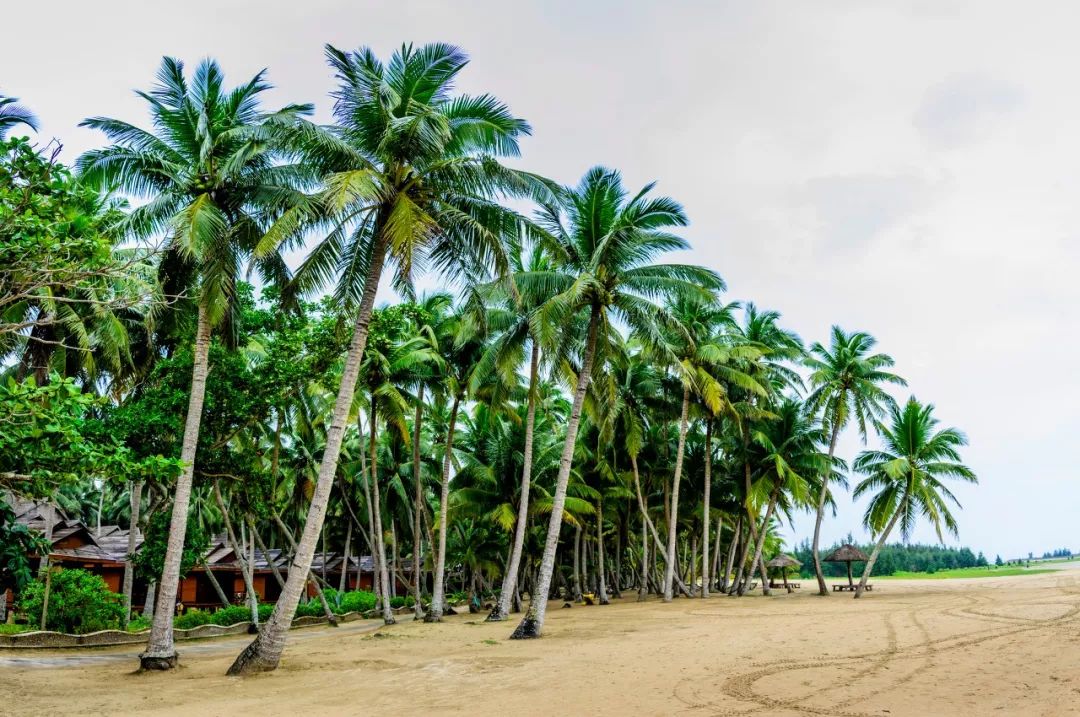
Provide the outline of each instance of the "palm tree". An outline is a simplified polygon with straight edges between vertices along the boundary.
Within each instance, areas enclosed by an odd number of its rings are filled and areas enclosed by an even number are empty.
[[[890,408],[890,425],[879,428],[884,449],[879,451],[862,451],[854,462],[854,469],[867,477],[855,487],[854,498],[874,492],[862,523],[879,536],[855,593],[856,598],[861,596],[883,545],[898,522],[905,540],[909,537],[920,514],[930,520],[940,541],[943,526],[954,536],[958,535],[957,523],[950,510],[950,504],[961,507],[956,498],[942,482],[945,477],[972,483],[979,482],[973,471],[961,463],[958,448],[967,444],[965,434],[954,428],[935,430],[938,422],[933,416],[933,404],[922,405],[912,396],[902,409],[895,405]]]
[[[752,360],[761,356],[761,350],[747,344],[730,344],[719,331],[732,324],[731,306],[724,305],[712,298],[706,300],[693,296],[682,296],[673,301],[666,311],[677,323],[664,332],[664,351],[676,360],[676,373],[682,388],[682,399],[673,480],[670,493],[667,551],[662,598],[669,603],[673,597],[673,579],[677,562],[676,545],[679,497],[691,399],[692,395],[700,400],[710,415],[733,414],[734,410],[728,394],[728,386],[736,387],[752,394],[765,395],[766,391],[755,379],[731,364],[741,360]]]
[[[9,97],[0,95],[0,141],[4,140],[8,132],[16,125],[24,124],[36,132],[38,128],[38,121],[36,116],[29,110],[17,104],[18,98]]]
[[[717,273],[702,267],[678,264],[654,264],[652,260],[666,252],[688,248],[688,243],[666,230],[687,224],[681,205],[666,197],[648,198],[652,183],[628,199],[618,172],[597,166],[587,172],[578,187],[566,190],[559,206],[545,205],[539,222],[551,236],[546,247],[559,270],[536,278],[533,284],[548,284],[551,297],[535,312],[534,329],[542,344],[555,344],[559,328],[571,325],[578,314],[586,311],[589,317],[577,371],[572,406],[560,462],[541,565],[528,613],[511,637],[516,639],[540,637],[546,610],[582,407],[598,349],[605,352],[615,319],[658,346],[660,325],[671,320],[651,299],[695,294],[707,297],[724,286]]]
[[[158,84],[149,92],[138,93],[150,106],[154,133],[119,120],[100,117],[85,120],[82,125],[103,131],[114,145],[85,153],[77,162],[83,180],[92,186],[119,191],[150,200],[129,214],[127,227],[133,236],[142,240],[164,233],[167,240],[159,271],[167,293],[178,295],[190,291],[197,308],[192,381],[181,452],[182,472],[176,483],[166,558],[157,590],[157,607],[148,645],[140,660],[144,669],[170,669],[176,664],[172,624],[207,375],[211,331],[233,310],[236,283],[243,264],[251,258],[266,282],[280,281],[288,274],[283,260],[275,251],[252,257],[269,221],[292,201],[306,184],[303,170],[276,162],[280,155],[272,136],[311,110],[310,106],[291,105],[269,115],[261,111],[258,97],[270,87],[261,71],[246,83],[230,91],[224,90],[222,70],[214,60],[202,61],[188,83],[181,61],[165,57],[157,74]]]
[[[517,292],[498,291],[502,285],[493,288],[498,301],[488,315],[488,327],[496,334],[482,357],[477,377],[494,373],[507,385],[516,385],[518,368],[522,365],[527,349],[529,366],[522,468],[514,532],[510,553],[497,604],[488,616],[487,621],[500,621],[508,618],[512,597],[516,594],[517,584],[529,514],[529,496],[532,479],[533,453],[538,385],[541,362],[541,346],[531,325],[540,319],[535,314],[546,297],[527,290],[538,285],[537,277],[553,269],[549,258],[540,244],[527,251],[517,245],[511,256],[513,272],[510,277]],[[547,364],[557,363],[558,350],[550,347],[551,351]],[[572,332],[565,332],[561,338],[569,338]]]
[[[496,193],[521,194],[545,185],[531,176],[502,167],[492,157],[518,154],[518,138],[530,132],[527,123],[512,116],[507,107],[490,95],[452,97],[453,82],[468,60],[457,47],[435,43],[417,48],[403,45],[385,66],[368,47],[349,53],[327,45],[326,56],[339,82],[334,105],[335,127],[323,128],[311,125],[294,134],[296,151],[325,176],[326,190],[307,205],[287,214],[266,237],[264,249],[296,238],[312,226],[326,226],[330,232],[313,250],[297,272],[294,291],[315,290],[337,274],[336,298],[356,307],[353,332],[311,505],[287,584],[261,634],[235,659],[229,674],[271,670],[277,667],[325,516],[353,394],[367,340],[368,325],[385,263],[396,266],[396,286],[409,291],[414,270],[430,264],[445,275],[468,282],[492,265],[500,275],[507,270],[502,238],[520,225],[520,217],[492,201]]]
[[[871,354],[877,340],[865,332],[846,333],[839,327],[833,325],[829,349],[817,342],[812,346],[805,364],[811,369],[810,380],[812,391],[807,400],[808,405],[820,414],[822,423],[829,434],[828,457],[831,465],[840,431],[854,418],[864,444],[867,438],[869,424],[874,424],[895,402],[883,388],[884,384],[906,386],[906,380],[886,370],[894,365],[893,359],[885,354]],[[829,487],[827,478],[820,482],[812,550],[813,561],[820,595],[829,595],[821,566],[819,551],[821,529],[826,505],[829,499]]]

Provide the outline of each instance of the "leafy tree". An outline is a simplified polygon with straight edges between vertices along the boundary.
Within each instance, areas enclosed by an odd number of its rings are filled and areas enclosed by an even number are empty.
[[[385,66],[367,47],[349,53],[328,45],[325,53],[340,85],[333,94],[336,125],[328,129],[310,125],[295,134],[295,148],[307,165],[325,174],[326,190],[306,205],[287,212],[263,240],[264,251],[314,226],[328,226],[329,232],[303,262],[292,285],[299,292],[314,290],[338,275],[335,297],[355,310],[353,333],[307,518],[282,599],[257,639],[241,653],[230,669],[231,674],[276,669],[322,527],[368,334],[368,326],[382,272],[387,262],[396,267],[395,284],[407,291],[415,270],[431,265],[447,277],[469,281],[492,266],[501,273],[507,268],[502,237],[520,225],[520,217],[494,202],[495,194],[526,194],[542,184],[524,173],[504,168],[493,157],[518,154],[518,138],[529,133],[529,127],[493,96],[452,96],[453,82],[468,62],[464,53],[451,45],[437,44],[416,48],[404,45]]]
[[[966,445],[966,437],[955,428],[935,429],[938,422],[933,416],[933,405],[920,403],[912,396],[902,409],[895,405],[890,411],[890,425],[882,427],[881,434],[885,449],[878,451],[863,451],[855,460],[853,468],[867,477],[857,485],[854,494],[855,498],[873,493],[862,522],[879,537],[855,594],[856,599],[861,596],[881,548],[898,521],[904,538],[910,535],[919,515],[928,518],[941,540],[943,528],[956,536],[958,529],[949,504],[960,505],[942,479],[951,478],[977,484],[976,474],[960,462],[959,447]]]
[[[100,576],[81,569],[51,568],[50,585],[47,589],[44,578],[39,578],[29,583],[21,593],[18,602],[18,609],[26,614],[35,623],[40,622],[42,609],[48,592],[48,613],[46,629],[78,634],[118,628],[123,613],[122,597],[110,591],[104,579]]]
[[[865,332],[846,333],[839,327],[833,326],[829,348],[817,342],[811,347],[807,365],[811,369],[810,382],[813,390],[807,402],[818,411],[829,435],[829,463],[835,454],[835,446],[840,431],[853,419],[865,444],[869,425],[873,425],[895,402],[882,388],[886,384],[905,386],[907,382],[897,375],[886,370],[894,365],[893,359],[885,354],[871,354],[877,340]],[[820,595],[825,596],[829,594],[822,574],[819,551],[820,531],[829,494],[828,477],[821,482],[816,515],[812,554]]]
[[[223,72],[214,60],[202,61],[188,83],[181,61],[163,58],[154,90],[138,93],[150,106],[155,133],[119,120],[101,117],[86,119],[81,125],[103,131],[114,145],[85,153],[78,162],[82,178],[88,185],[118,190],[149,200],[128,215],[127,230],[141,240],[165,234],[166,246],[159,272],[167,294],[191,293],[197,310],[192,376],[181,453],[183,470],[175,486],[169,547],[158,591],[158,603],[168,609],[157,609],[148,647],[140,660],[144,668],[167,669],[177,664],[170,617],[176,595],[209,362],[211,329],[223,322],[235,307],[236,283],[244,261],[252,260],[266,282],[283,282],[289,272],[277,252],[254,253],[270,220],[289,206],[312,179],[301,167],[279,164],[276,136],[312,110],[310,106],[290,105],[267,115],[259,105],[260,95],[270,88],[262,72],[232,91],[225,90]]]

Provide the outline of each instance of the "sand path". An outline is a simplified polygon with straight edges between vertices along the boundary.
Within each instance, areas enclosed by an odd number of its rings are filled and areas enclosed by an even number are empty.
[[[517,643],[505,640],[514,623],[486,624],[470,615],[453,616],[440,626],[409,622],[367,634],[362,627],[297,631],[278,672],[244,679],[222,676],[243,639],[182,647],[182,669],[173,674],[133,674],[130,649],[80,653],[98,660],[67,668],[0,661],[0,714],[300,715],[304,714],[619,715],[1073,715],[1080,714],[1080,563],[1054,573],[978,580],[888,581],[859,601],[836,595],[823,599],[807,594],[680,600],[673,603],[621,601],[614,605],[550,610],[544,639]],[[54,652],[16,655],[37,660],[70,660],[73,655]]]

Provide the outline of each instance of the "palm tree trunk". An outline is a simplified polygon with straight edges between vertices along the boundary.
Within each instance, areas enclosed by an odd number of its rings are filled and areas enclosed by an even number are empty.
[[[582,599],[581,562],[581,533],[580,526],[575,526],[575,532],[573,552],[573,591],[572,600],[579,603]]]
[[[331,609],[319,582],[317,574],[309,570],[305,584],[310,584],[319,600],[324,611],[324,615],[327,619],[328,623],[331,627],[338,627],[338,622],[337,617]],[[282,520],[279,514],[275,512],[273,517],[279,529],[285,537],[294,557],[297,549],[297,544],[292,532]],[[296,565],[292,561],[289,566]],[[286,587],[289,585],[286,579]],[[290,575],[292,568],[290,567]]]
[[[834,420],[830,440],[826,473],[822,477],[822,483],[817,508],[812,546],[812,554],[815,573],[819,589],[819,595],[824,596],[829,595],[821,564],[819,551],[821,528],[823,521],[826,503],[828,496],[828,479],[831,471],[839,429],[839,423]]]
[[[157,590],[157,605],[146,650],[140,656],[141,669],[164,670],[174,668],[178,659],[173,640],[173,615],[179,583],[179,576],[185,539],[194,468],[209,365],[210,334],[211,329],[207,303],[205,299],[199,301],[191,386],[180,459],[182,468],[176,482],[168,540],[162,573]]]
[[[576,385],[556,482],[548,528],[537,583],[537,589],[531,600],[529,610],[512,635],[511,639],[523,639],[540,637],[546,613],[547,600],[555,565],[555,555],[558,545],[568,483],[585,394],[589,385],[596,348],[600,317],[600,307],[593,305],[590,317],[581,368]]]
[[[289,571],[287,583],[269,619],[256,639],[240,653],[229,669],[227,674],[240,674],[277,669],[285,645],[292,620],[304,589],[330,497],[344,434],[352,404],[354,391],[367,341],[369,325],[386,250],[386,241],[381,232],[377,232],[373,245],[362,297],[331,420],[315,489],[308,511],[307,520]]]
[[[154,607],[156,604],[156,593],[157,581],[151,578],[148,583],[148,588],[143,610],[143,617],[153,620],[154,614]]]
[[[421,428],[423,416],[423,403],[424,387],[421,383],[418,389],[416,402],[412,441],[413,476],[415,493],[414,501],[413,530],[413,575],[414,619],[418,620],[422,618],[424,614],[422,601],[421,556],[422,542],[421,511],[425,511],[420,462],[421,444]]]
[[[392,611],[390,583],[382,524],[381,503],[378,474],[377,451],[377,401],[372,391],[370,407],[369,445],[370,449],[369,472],[372,495],[372,506],[374,521],[373,529],[382,594],[382,609],[384,624],[389,625],[396,622]]]
[[[254,613],[252,623],[257,626],[257,598],[253,601],[254,591],[251,571],[252,565],[245,557],[245,542],[244,535],[238,542],[230,517],[228,509],[221,495],[218,482],[215,481],[213,487],[215,497],[227,532],[228,540],[231,545],[240,568],[249,605]],[[254,544],[252,540],[252,559],[253,561]],[[241,522],[241,530],[245,527]]]
[[[259,625],[258,604],[258,595],[254,587],[255,553],[255,543],[253,525],[249,519],[248,526],[249,537],[246,584],[249,606],[251,614],[251,622],[254,629],[257,630]]]
[[[768,575],[763,562],[763,547],[767,536],[769,523],[773,514],[780,490],[779,482],[774,488],[770,497],[761,531],[757,539],[751,564],[748,580],[752,580],[756,570],[758,568],[763,582],[763,588],[764,594],[768,595]]]
[[[597,511],[598,509],[597,522],[597,562],[598,584],[598,600],[600,605],[609,605],[609,600],[607,590],[605,573],[607,568],[605,558],[603,531],[603,509],[602,500],[598,500]]]
[[[903,498],[890,520],[885,529],[880,536],[869,559],[866,564],[862,577],[855,591],[854,597],[859,599],[865,590],[874,565],[879,555],[882,548],[889,536],[899,518],[906,508],[907,496]]]
[[[452,453],[457,416],[461,399],[461,395],[455,395],[449,420],[443,460],[440,501],[439,541],[432,601],[424,622],[440,622],[444,611],[446,540],[450,473],[452,461]]]
[[[652,535],[655,547],[654,558],[658,555],[667,563],[667,553],[664,545],[654,524],[648,516],[640,484],[640,477],[636,459],[636,456],[631,456],[632,469],[635,481],[635,488],[640,511],[645,525]],[[690,598],[689,589],[676,573],[674,577],[675,584],[683,594]]]
[[[260,534],[256,531],[252,524],[251,531],[257,545],[269,567],[271,572],[280,588],[284,588],[285,584],[285,580],[280,571],[275,561],[268,550]]]
[[[637,600],[640,602],[647,600],[648,584],[648,558],[649,554],[648,537],[648,528],[643,518],[641,529],[641,546],[642,550],[640,570],[640,581]]]
[[[720,572],[722,566],[721,559],[722,558],[720,548],[723,529],[723,515],[718,517],[712,554],[713,556],[710,572],[711,579],[715,585],[716,579]]]
[[[670,602],[673,598],[673,581],[675,573],[677,558],[676,547],[679,493],[687,430],[688,426],[688,412],[690,397],[690,388],[687,384],[683,389],[683,393],[679,429],[679,434],[671,495],[671,503],[670,516],[668,522],[667,560],[665,568],[663,602]]]
[[[701,575],[702,582],[701,597],[708,598],[710,587],[710,547],[709,536],[711,517],[710,513],[711,501],[711,447],[712,421],[706,417],[706,429],[705,452],[703,510],[702,515],[703,525],[702,548]]]
[[[524,446],[522,478],[519,493],[518,511],[513,544],[509,562],[501,588],[499,600],[495,608],[488,617],[488,621],[501,621],[508,617],[512,597],[516,589],[516,583],[528,521],[529,496],[531,484],[531,476],[536,405],[536,397],[539,363],[539,343],[532,340],[529,387]]]
[[[377,547],[377,539],[375,535],[375,520],[373,507],[372,484],[372,473],[368,461],[368,451],[363,448],[364,434],[360,424],[362,411],[357,415],[357,425],[360,438],[360,458],[363,493],[364,493],[368,532],[367,537],[369,550],[372,556],[373,566],[372,586],[376,599],[376,608],[381,609],[383,598],[381,575],[380,557]]]
[[[352,531],[352,520],[347,521],[347,530],[343,556],[342,568],[338,585],[338,591],[339,595],[347,590],[347,575],[350,558],[350,554]]]
[[[39,563],[39,571],[44,577],[44,585],[42,609],[39,630],[46,631],[51,588],[50,553],[52,545],[53,526],[55,517],[55,512],[51,497],[49,501],[44,507],[45,521],[44,545],[45,549]]]
[[[124,563],[123,587],[124,607],[122,627],[126,627],[131,618],[133,585],[134,577],[134,568],[131,558],[135,553],[137,545],[136,540],[141,503],[142,481],[137,480],[132,482],[130,492],[130,505],[129,532],[127,544],[127,552]]]

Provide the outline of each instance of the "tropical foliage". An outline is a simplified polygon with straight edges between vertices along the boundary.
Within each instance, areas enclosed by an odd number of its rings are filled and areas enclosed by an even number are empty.
[[[889,390],[904,384],[870,334],[833,328],[829,343],[806,346],[775,311],[728,299],[718,272],[677,258],[689,248],[686,210],[651,184],[628,190],[617,170],[596,166],[568,186],[507,165],[532,129],[495,96],[460,94],[453,86],[469,60],[457,47],[404,45],[384,63],[370,50],[325,49],[334,82],[331,124],[310,121],[311,104],[265,110],[265,72],[230,90],[212,59],[188,73],[178,59],[163,59],[154,88],[138,94],[151,114],[150,129],[110,117],[85,120],[109,142],[79,158],[76,177],[25,140],[10,140],[0,172],[0,210],[11,219],[12,265],[0,261],[1,385],[0,478],[7,489],[55,500],[73,517],[140,526],[148,541],[136,561],[137,573],[157,583],[159,602],[143,667],[175,666],[172,627],[237,617],[258,618],[262,629],[230,669],[236,674],[276,668],[294,615],[375,609],[389,623],[400,606],[436,623],[459,598],[498,621],[521,611],[516,638],[542,635],[547,599],[590,595],[601,605],[632,590],[641,599],[770,590],[765,562],[783,549],[778,529],[804,515],[816,518],[815,542],[800,554],[812,565],[823,520],[847,484],[848,462],[836,454],[838,434],[853,425],[865,441],[882,440],[851,462],[883,565],[901,569],[880,547],[898,522],[905,537],[922,517],[940,532],[958,529],[946,478],[975,479],[959,459],[961,433],[935,430],[931,409],[913,400],[899,408]],[[210,542],[228,542],[239,556],[259,545],[284,549],[289,560],[276,604],[250,607],[171,620],[179,576],[200,563]],[[320,551],[373,557],[374,591],[347,592],[311,570]],[[27,585],[27,571],[7,558],[6,581]],[[47,250],[56,263],[26,262],[20,255]],[[444,288],[422,295],[414,284],[422,275]],[[394,300],[377,305],[379,286],[394,289]]]

